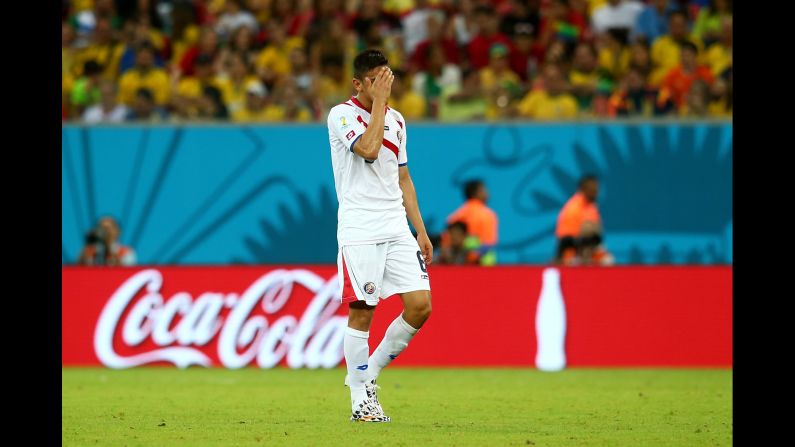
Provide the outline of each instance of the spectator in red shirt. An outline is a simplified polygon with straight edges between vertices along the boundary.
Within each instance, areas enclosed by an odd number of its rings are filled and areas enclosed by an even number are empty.
[[[707,85],[711,86],[714,80],[713,74],[708,66],[698,64],[697,60],[698,52],[696,45],[689,41],[685,41],[680,46],[680,64],[669,71],[663,81],[658,98],[658,105],[663,105],[669,102],[680,111],[686,103],[686,97],[693,83],[698,80],[704,81]]]
[[[571,11],[567,0],[552,0],[546,9],[539,26],[538,45],[543,47],[547,47],[555,40],[562,40],[571,48],[582,39],[586,27],[583,23],[573,24],[572,19],[577,20],[579,16]]]
[[[418,71],[427,70],[431,47],[438,46],[442,48],[446,62],[457,65],[460,61],[460,56],[459,49],[454,36],[453,22],[449,21],[443,24],[436,15],[430,14],[427,18],[427,24],[428,38],[418,44],[411,58],[412,67]]]
[[[509,56],[510,66],[511,70],[518,74],[523,81],[527,81],[529,78],[534,77],[544,57],[544,48],[534,44],[534,39],[532,34],[529,29],[519,29],[514,36],[514,45],[513,50]]]
[[[476,18],[478,25],[479,32],[470,42],[467,47],[467,51],[471,67],[477,69],[485,68],[489,63],[489,49],[496,43],[500,43],[511,49],[513,46],[509,38],[503,34],[499,32],[499,18],[493,7],[489,6],[479,6],[476,10]]]
[[[204,27],[201,32],[198,43],[188,50],[183,56],[179,64],[182,77],[194,76],[196,61],[200,55],[208,55],[215,61],[217,56],[220,54],[218,36],[216,32],[211,27]]]

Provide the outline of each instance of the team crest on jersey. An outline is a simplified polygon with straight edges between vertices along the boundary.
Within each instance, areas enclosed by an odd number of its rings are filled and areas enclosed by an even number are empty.
[[[351,130],[346,136],[347,140],[349,140],[355,135],[355,131]]]
[[[364,284],[363,289],[365,293],[369,294],[373,294],[375,291],[375,286],[373,282],[368,282]]]

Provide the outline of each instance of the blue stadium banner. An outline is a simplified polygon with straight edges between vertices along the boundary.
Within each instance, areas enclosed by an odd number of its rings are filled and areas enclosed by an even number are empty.
[[[499,216],[498,263],[549,263],[555,250],[554,229],[558,211],[575,190],[578,177],[589,172],[601,179],[600,205],[607,247],[622,264],[730,264],[732,260],[732,124],[725,122],[664,122],[558,123],[517,123],[445,125],[420,123],[408,124],[408,162],[428,230],[432,233],[443,230],[447,216],[463,202],[462,185],[470,179],[483,179],[491,193],[490,205]],[[102,215],[116,216],[122,225],[122,242],[136,248],[139,264],[335,264],[337,209],[326,128],[323,124],[245,126],[213,125],[62,127],[62,263],[70,264],[76,261],[87,232]]]

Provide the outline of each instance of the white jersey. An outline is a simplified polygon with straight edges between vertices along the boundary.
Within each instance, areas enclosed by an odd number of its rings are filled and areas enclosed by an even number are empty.
[[[384,123],[384,139],[377,159],[371,162],[353,152],[352,147],[365,131],[370,120],[370,114],[355,97],[332,108],[328,116],[329,139],[336,191],[339,204],[338,217],[338,242],[340,246],[375,243],[399,239],[411,234],[408,226],[399,179],[398,167],[407,165],[405,120],[399,112],[387,107]]]

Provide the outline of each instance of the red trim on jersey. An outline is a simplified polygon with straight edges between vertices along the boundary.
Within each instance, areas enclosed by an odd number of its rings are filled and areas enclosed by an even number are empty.
[[[401,129],[403,128],[403,123],[401,121],[397,120],[396,120],[399,125],[400,125]]]
[[[372,113],[370,108],[368,108],[364,107],[362,103],[355,97],[351,97],[351,101],[360,108],[367,111],[368,113]],[[389,107],[385,105],[385,107],[384,111],[386,112],[389,108]]]
[[[348,303],[353,302],[359,300],[356,296],[349,277],[347,268],[344,257],[344,254],[342,254],[343,285],[342,296],[341,303]]]
[[[399,147],[387,139],[383,139],[382,144],[395,154],[396,157],[398,157]]]
[[[368,124],[364,121],[360,115],[357,115],[357,121],[361,123],[366,129],[368,126]]]
[[[371,109],[369,108],[364,107],[360,101],[355,97],[351,97],[351,101],[356,105],[362,109],[366,110],[369,114],[371,111]]]

